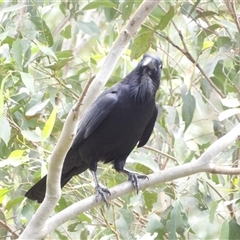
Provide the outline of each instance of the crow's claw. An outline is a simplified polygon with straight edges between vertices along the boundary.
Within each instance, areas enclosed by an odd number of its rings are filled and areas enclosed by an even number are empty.
[[[140,191],[139,183],[138,179],[149,179],[146,175],[142,175],[134,173],[130,173],[129,171],[128,176],[128,180],[131,181],[132,184],[138,195],[139,189]]]
[[[106,188],[104,188],[99,185],[98,186],[97,185],[95,189],[96,191],[96,201],[97,203],[100,199],[101,196],[103,200],[103,201],[108,204],[107,198],[110,196],[111,196],[111,195],[110,191]]]

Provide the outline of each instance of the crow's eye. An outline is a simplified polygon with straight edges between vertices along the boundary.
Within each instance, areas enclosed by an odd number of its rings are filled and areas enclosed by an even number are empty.
[[[162,64],[160,64],[158,68],[162,70]]]

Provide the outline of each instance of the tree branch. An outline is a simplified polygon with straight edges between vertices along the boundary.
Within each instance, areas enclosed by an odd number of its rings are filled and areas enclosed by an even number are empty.
[[[15,238],[19,237],[19,235],[7,225],[4,221],[0,220],[0,228],[6,229],[6,230],[12,234]]]
[[[29,239],[33,237],[31,236],[36,236],[36,239],[38,239],[38,234],[45,226],[46,222],[57,203],[61,195],[61,189],[60,184],[61,174],[63,162],[68,151],[72,143],[75,136],[75,131],[79,118],[81,114],[81,103],[84,98],[88,88],[94,77],[90,77],[78,101],[68,114],[59,139],[54,149],[50,159],[49,166],[47,181],[46,195],[42,203],[28,225],[21,235],[19,239]]]
[[[240,124],[239,124],[231,130],[231,131],[215,142],[195,161],[164,170],[159,173],[155,173],[148,175],[148,180],[140,180],[140,188],[143,190],[149,187],[164,182],[168,182],[180,178],[202,172],[217,173],[220,168],[222,174],[236,174],[235,168],[231,170],[229,168],[225,168],[225,172],[221,167],[215,167],[213,161],[215,157],[219,154],[227,147],[231,144],[238,139],[238,133],[240,133]],[[96,200],[95,194],[78,202],[73,204],[62,211],[58,213],[49,219],[48,219],[41,232],[39,232],[39,238],[41,238],[48,234],[67,221],[74,218],[79,214],[104,203],[101,199],[97,203]],[[111,195],[108,199],[110,201],[117,198],[134,191],[131,183],[127,181],[114,187],[110,189]],[[238,173],[240,171],[238,168]]]
[[[213,170],[210,172],[213,174],[218,174],[233,175],[239,175],[240,173],[240,168],[236,168],[226,167],[215,166]]]

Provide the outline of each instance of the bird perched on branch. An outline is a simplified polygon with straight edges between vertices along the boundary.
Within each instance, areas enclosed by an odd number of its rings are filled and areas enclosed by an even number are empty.
[[[106,203],[107,198],[110,194],[109,190],[100,186],[96,175],[97,165],[100,160],[106,163],[112,163],[117,172],[121,172],[127,175],[133,186],[138,192],[139,188],[139,178],[147,178],[147,176],[134,173],[123,168],[127,158],[136,145],[140,147],[146,144],[152,132],[157,116],[158,112],[155,100],[155,95],[160,83],[161,72],[162,68],[162,62],[160,58],[151,54],[145,54],[142,59],[134,69],[121,81],[103,92],[93,103],[81,118],[79,122],[75,139],[64,160],[61,177],[61,188],[74,176],[81,173],[89,168],[94,178],[97,200],[101,196]],[[28,199],[36,200],[40,203],[44,200],[46,189],[46,180],[47,176],[45,176],[30,189],[25,195]]]

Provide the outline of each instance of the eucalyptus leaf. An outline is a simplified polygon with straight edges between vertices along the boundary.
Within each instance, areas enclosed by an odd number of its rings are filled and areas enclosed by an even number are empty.
[[[39,102],[33,106],[29,109],[27,110],[26,115],[27,116],[34,116],[41,113],[42,111],[48,103],[49,103],[50,99],[47,99],[42,102]]]
[[[149,30],[142,33],[135,38],[131,48],[131,59],[136,59],[138,58],[145,53],[149,49],[151,42],[153,34],[153,32]]]
[[[185,95],[183,97],[182,116],[184,123],[185,121],[185,126],[184,131],[186,131],[190,124],[191,124],[195,110],[196,106],[196,101],[193,95],[192,96],[190,91]]]
[[[36,37],[41,43],[45,44],[50,47],[52,46],[54,42],[53,39],[51,32],[44,19],[40,17],[36,16],[31,16],[30,20],[34,23],[38,32],[38,35],[37,33]]]
[[[88,22],[78,21],[77,25],[79,29],[88,34],[92,36],[96,36],[100,34],[101,33],[98,27],[95,22],[92,21]]]
[[[24,84],[29,91],[33,94],[34,92],[34,79],[29,73],[21,72],[20,71],[21,78]]]
[[[2,116],[0,119],[0,139],[2,139],[5,143],[7,145],[10,139],[11,131],[11,127],[9,123],[9,122],[5,116]]]
[[[105,0],[106,1],[93,1],[89,3],[82,8],[82,11],[87,10],[95,9],[101,7],[109,8],[113,8],[116,7],[116,3],[115,5],[113,2]]]
[[[43,129],[43,140],[46,140],[50,135],[53,129],[57,114],[57,107],[55,106],[48,119],[45,124],[44,128]]]
[[[175,10],[173,6],[170,6],[169,10],[168,11],[165,15],[161,17],[161,19],[157,27],[158,28],[161,30],[164,30],[174,16],[174,12]]]

